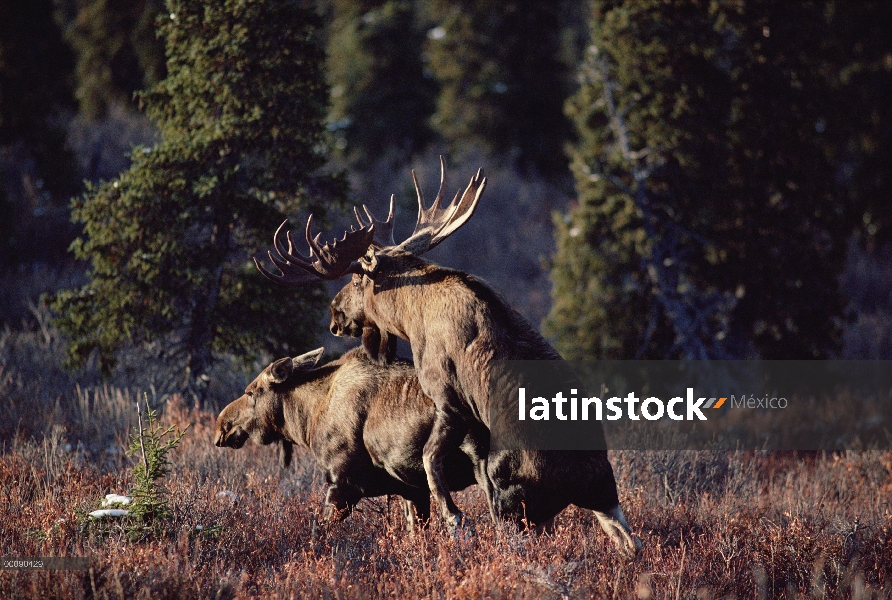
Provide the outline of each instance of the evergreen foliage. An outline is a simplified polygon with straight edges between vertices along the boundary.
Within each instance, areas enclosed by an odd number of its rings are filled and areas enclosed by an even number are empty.
[[[837,188],[832,149],[843,134],[831,127],[838,97],[827,85],[823,42],[833,33],[824,2],[702,2],[691,0],[669,4],[656,0],[600,0],[593,3],[591,40],[581,72],[582,87],[567,105],[580,139],[571,152],[580,203],[556,223],[558,248],[554,263],[553,308],[546,325],[564,356],[606,358],[819,358],[838,347],[842,301],[837,280],[853,219]]]
[[[316,314],[326,301],[321,286],[302,288],[283,302],[281,289],[261,278],[249,257],[268,247],[273,229],[288,216],[307,208],[320,218],[326,208],[316,197],[338,202],[344,191],[339,179],[318,172],[324,164],[322,123],[328,96],[322,70],[324,51],[319,34],[320,18],[309,3],[296,0],[170,0],[159,32],[166,42],[168,76],[142,98],[149,116],[159,128],[161,140],[154,148],[136,148],[131,168],[114,181],[104,182],[73,202],[74,217],[84,225],[85,234],[72,245],[76,257],[91,261],[90,282],[83,288],[58,294],[52,302],[59,327],[70,336],[69,366],[80,367],[97,351],[101,369],[107,373],[115,364],[115,352],[125,346],[160,340],[166,349],[162,357],[185,368],[190,382],[200,381],[217,353],[232,353],[249,363],[263,351],[292,354],[312,342]]]
[[[332,0],[333,20],[329,30],[329,49],[328,72],[332,89],[330,127],[336,134],[336,146],[349,161],[361,167],[385,157],[394,164],[403,163],[433,140],[433,134],[428,122],[433,113],[437,87],[429,72],[425,71],[423,60],[424,33],[419,25],[413,2],[406,0]]]
[[[873,248],[892,242],[892,171],[889,158],[892,153],[892,41],[888,24],[892,18],[892,3],[881,0],[846,2],[839,0],[827,3],[826,11],[832,23],[832,32],[822,41],[826,48],[825,70],[829,86],[839,94],[838,108],[826,117],[832,128],[845,133],[836,152],[838,166],[835,173],[846,193],[846,201],[856,212],[856,223],[862,226],[861,237]]]
[[[134,483],[131,492],[132,501],[128,506],[129,514],[126,528],[131,539],[140,539],[148,535],[160,533],[164,520],[170,516],[170,510],[167,500],[167,495],[163,480],[170,472],[172,465],[168,456],[169,452],[174,449],[185,434],[185,430],[181,431],[174,424],[164,428],[159,424],[157,411],[151,410],[146,399],[146,423],[144,429],[138,403],[137,410],[139,417],[137,431],[131,433],[131,442],[127,454],[137,457],[138,461],[131,472]]]
[[[553,175],[567,171],[563,147],[571,135],[571,128],[561,109],[572,87],[572,67],[564,61],[562,16],[568,3],[538,0],[431,0],[430,17],[436,26],[429,31],[428,51],[431,69],[441,86],[433,122],[436,129],[457,151],[479,146],[489,151],[513,155],[522,169],[534,168],[544,174]]]
[[[76,56],[76,95],[82,114],[90,119],[103,116],[111,104],[131,104],[136,91],[152,86],[164,78],[165,70],[164,43],[155,36],[155,20],[164,13],[164,0],[67,0],[60,3],[67,22],[65,35]]]
[[[0,0],[0,14],[4,15],[0,23],[0,146],[23,141],[37,148],[38,159],[44,167],[41,171],[50,171],[51,153],[57,151],[64,139],[50,120],[58,111],[71,106],[70,69],[72,56],[63,43],[59,29],[54,20],[51,0],[35,0],[31,2],[22,2],[15,0]]]
[[[73,107],[70,72],[73,59],[54,20],[52,0],[0,0],[0,129],[0,269],[47,256],[64,248],[46,248],[53,242],[44,238],[35,241],[33,222],[35,214],[44,218],[50,209],[59,209],[77,188],[77,178],[73,158],[65,145],[65,116]]]

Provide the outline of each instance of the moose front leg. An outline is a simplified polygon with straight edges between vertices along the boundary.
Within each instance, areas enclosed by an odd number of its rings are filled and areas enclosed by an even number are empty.
[[[361,494],[348,486],[340,484],[333,484],[328,488],[324,505],[323,516],[323,521],[340,521],[346,518],[352,511],[361,498]]]
[[[396,357],[397,345],[397,337],[386,332],[381,332],[375,325],[367,325],[363,327],[361,341],[364,349],[369,359],[380,365],[385,366],[391,364]]]
[[[463,516],[452,500],[443,467],[443,462],[446,456],[460,446],[468,430],[468,425],[459,415],[438,409],[435,414],[435,419],[430,436],[424,447],[422,456],[425,470],[433,499],[450,532],[455,531],[462,523]]]
[[[407,532],[414,536],[416,530],[419,525],[423,526],[426,525],[430,517],[430,497],[426,490],[423,494],[419,494],[409,499],[407,498],[403,499],[403,511],[406,523]]]
[[[278,448],[278,456],[281,467],[286,469],[291,465],[293,454],[293,443],[287,440],[281,439]]]

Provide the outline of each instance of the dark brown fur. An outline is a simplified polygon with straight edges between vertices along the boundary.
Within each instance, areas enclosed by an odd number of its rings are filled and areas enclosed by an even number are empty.
[[[362,498],[391,494],[399,495],[414,506],[419,518],[428,519],[430,510],[430,497],[422,457],[422,449],[431,432],[435,411],[434,404],[422,392],[411,364],[398,361],[385,368],[368,359],[362,349],[354,349],[338,359],[320,367],[314,367],[321,353],[320,349],[294,359],[281,359],[268,366],[246,389],[245,394],[224,408],[217,420],[214,442],[218,446],[241,447],[249,437],[261,445],[279,442],[296,444],[310,450],[330,484],[325,501],[324,518],[344,518]],[[469,456],[485,455],[486,450],[471,447],[469,442],[446,457],[445,468],[449,487],[456,491],[475,483],[474,466]],[[409,529],[415,521],[411,505],[406,505]],[[484,478],[482,462],[478,472]]]

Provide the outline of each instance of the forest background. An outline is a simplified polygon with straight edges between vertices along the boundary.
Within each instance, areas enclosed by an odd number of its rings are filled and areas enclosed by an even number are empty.
[[[447,157],[447,194],[456,192],[480,166],[489,180],[477,214],[430,258],[485,278],[570,358],[892,359],[892,35],[892,4],[885,2],[716,0],[0,0],[0,548],[22,556],[90,556],[90,573],[0,572],[0,595],[7,597],[288,597],[292,595],[498,597],[892,597],[891,452],[808,453],[614,452],[611,456],[628,521],[649,545],[632,565],[609,550],[588,512],[571,508],[559,518],[554,536],[537,540],[491,527],[475,489],[456,496],[479,534],[462,542],[432,528],[415,538],[405,536],[389,501],[364,501],[350,520],[318,535],[316,513],[326,489],[305,452],[284,472],[266,447],[224,452],[211,444],[214,416],[270,360],[325,345],[333,355],[345,346],[327,333],[327,304],[338,285],[283,290],[263,280],[250,260],[269,249],[273,230],[286,218],[298,232],[310,213],[321,231],[339,231],[351,222],[350,206],[364,204],[381,216],[391,192],[397,199],[397,237],[408,234],[416,211],[410,169],[416,169],[430,201],[436,188],[439,154]],[[121,530],[91,529],[86,515],[104,494],[129,490],[133,458],[125,456],[140,397],[162,411],[162,423],[190,426],[167,479],[172,514],[162,535],[133,544]]]
[[[889,94],[892,77],[892,44],[881,25],[890,8],[884,3],[797,2],[781,7],[769,2],[507,2],[330,0],[313,5],[314,14],[291,15],[305,39],[293,48],[300,58],[273,51],[284,35],[268,23],[247,34],[237,28],[251,9],[274,15],[278,4],[228,2],[217,22],[191,23],[175,14],[201,11],[200,2],[45,0],[3,3],[0,51],[0,318],[8,329],[59,326],[69,339],[68,366],[109,375],[131,357],[150,351],[160,384],[192,388],[218,363],[235,357],[245,365],[327,341],[322,326],[326,294],[317,289],[284,292],[265,285],[250,267],[249,257],[263,252],[280,216],[298,227],[309,211],[334,231],[347,222],[347,206],[363,203],[382,212],[389,193],[397,193],[400,226],[409,227],[414,210],[408,170],[413,166],[432,189],[438,153],[448,156],[450,189],[480,165],[491,179],[482,211],[454,242],[432,258],[486,278],[550,338],[567,358],[889,358],[890,271]]]

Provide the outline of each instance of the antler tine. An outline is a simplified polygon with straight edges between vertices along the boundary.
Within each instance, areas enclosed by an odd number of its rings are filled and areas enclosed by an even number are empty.
[[[375,234],[375,225],[364,226],[357,230],[345,231],[343,238],[323,245],[319,243],[320,234],[315,237],[311,237],[311,216],[308,220],[306,231],[306,240],[311,250],[311,254],[319,260],[313,265],[323,279],[335,279],[346,273],[351,263],[363,255],[374,240]]]
[[[442,207],[442,199],[445,187],[445,161],[441,155],[440,160],[441,169],[440,188],[437,198],[431,207],[425,209],[423,196],[414,170],[412,175],[419,201],[419,214],[414,233],[398,247],[415,255],[420,255],[434,247],[453,233],[469,219],[475,210],[486,182],[481,168],[474,176],[463,194],[457,194],[451,203],[446,207]]]
[[[281,258],[291,263],[300,264],[310,266],[314,263],[313,256],[305,257],[294,251],[294,245],[289,232],[285,232],[288,244],[287,250],[284,246],[281,239],[283,229],[284,229],[289,221],[285,220],[276,231],[273,238],[275,249]]]
[[[422,231],[426,228],[436,229],[443,220],[444,210],[442,206],[442,201],[445,190],[445,159],[440,155],[440,164],[441,168],[440,185],[437,196],[432,204],[429,208],[425,208],[424,196],[418,181],[415,171],[412,171],[412,176],[418,199],[419,208],[416,225],[413,235]],[[447,214],[451,208],[451,206],[446,209]]]
[[[319,274],[314,271],[308,270],[310,268],[286,262],[276,258],[271,251],[267,253],[272,262],[279,268],[282,273],[281,275],[274,274],[262,266],[255,256],[253,259],[258,270],[267,278],[276,283],[295,286],[314,282],[319,280]]]
[[[265,277],[277,283],[287,285],[301,285],[315,281],[319,279],[319,273],[314,267],[313,255],[307,258],[295,252],[290,232],[286,232],[288,247],[286,251],[281,239],[283,230],[287,224],[287,219],[277,229],[273,238],[274,246],[280,258],[275,257],[271,251],[267,253],[271,261],[281,271],[282,275],[277,275],[264,268],[256,258],[254,258],[255,265]]]
[[[256,266],[265,277],[277,283],[291,285],[301,285],[324,279],[336,279],[349,271],[353,262],[365,253],[374,238],[374,224],[363,226],[358,230],[345,231],[343,239],[320,245],[321,234],[312,237],[312,215],[308,218],[304,236],[310,249],[310,257],[306,258],[294,251],[294,245],[289,232],[287,233],[288,245],[287,250],[281,240],[281,235],[287,221],[278,228],[274,236],[274,244],[279,257],[275,257],[272,252],[268,252],[270,260],[278,267],[282,274],[278,275],[264,268],[255,257],[254,261]]]
[[[440,184],[438,193],[437,198],[434,204],[438,206],[441,204],[442,200],[445,190],[445,171],[446,165],[444,157],[441,154],[439,158],[441,170],[440,177]]]
[[[415,230],[417,231],[425,216],[425,209],[424,194],[419,185],[414,168],[411,173],[418,200],[418,211]]]
[[[443,227],[439,230],[431,241],[431,249],[453,233],[465,223],[469,220],[475,211],[486,184],[486,179],[483,175],[482,169],[478,169],[477,173],[471,179],[460,201],[456,203],[458,199],[458,193],[452,204],[454,207]]]
[[[281,258],[277,258],[272,253],[268,251],[269,258],[280,270],[285,276],[292,279],[296,278],[300,279],[308,275],[313,279],[318,278],[319,272],[312,266],[299,263],[292,263]],[[302,279],[296,283],[303,283]]]
[[[311,234],[312,213],[308,218],[305,230],[305,240],[310,249],[310,256],[316,258],[316,262],[321,262],[320,254],[322,253],[322,249],[319,244],[319,240],[321,237],[321,232],[314,237]]]
[[[285,284],[284,278],[285,279],[284,275],[276,275],[269,271],[258,261],[256,257],[252,257],[256,267],[261,273],[265,277],[270,280],[276,283]]]
[[[358,222],[362,228],[369,225],[373,226],[375,233],[373,244],[382,248],[396,245],[393,238],[394,212],[394,205],[395,199],[393,194],[391,197],[388,215],[385,221],[380,221],[374,217],[366,205],[362,207],[369,222],[367,225],[356,207],[354,207],[354,213]]]

